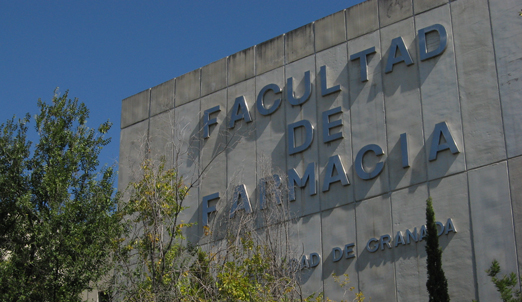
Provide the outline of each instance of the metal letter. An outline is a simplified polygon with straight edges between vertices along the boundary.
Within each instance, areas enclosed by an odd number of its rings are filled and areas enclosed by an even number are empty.
[[[450,132],[446,122],[442,122],[435,125],[430,151],[429,160],[430,161],[436,160],[438,152],[444,151],[449,149],[453,154],[459,153],[458,147]],[[445,142],[441,144],[441,138],[444,138]]]
[[[210,201],[215,200],[220,198],[219,193],[219,192],[210,195],[204,196],[202,202],[202,220],[203,226],[208,226],[208,217],[210,213],[215,212],[216,212],[216,208],[215,206],[209,207],[208,204]]]
[[[450,217],[447,221],[447,223],[445,229],[445,233],[447,236],[449,232],[452,232],[457,233],[457,229],[455,227],[453,222],[451,218]]]
[[[437,236],[441,236],[444,232],[444,225],[442,223],[437,221],[436,223],[437,227]]]
[[[384,245],[391,249],[391,243],[390,245],[391,237],[391,236],[387,234],[386,235],[382,235],[380,238],[380,246],[381,250],[384,250]]]
[[[267,186],[270,180],[265,178],[260,179],[259,190],[260,209],[265,209],[266,205],[267,193]],[[277,204],[281,204],[281,196],[273,189],[279,188],[281,185],[281,177],[276,174],[272,176],[273,184],[274,188],[270,188],[270,194],[274,194],[275,196],[276,202]]]
[[[337,127],[341,127],[343,124],[342,118],[337,120],[330,122],[330,117],[336,114],[342,113],[342,107],[338,107],[322,112],[323,143],[331,142],[332,141],[343,138],[342,130],[334,134],[330,134],[330,130]]]
[[[221,110],[219,105],[217,106],[213,107],[204,111],[204,132],[203,137],[205,138],[209,138],[210,136],[210,128],[209,130],[210,125],[218,124],[217,123],[217,119],[215,118],[210,119],[210,114],[222,111]]]
[[[252,211],[250,201],[248,195],[248,193],[244,184],[237,186],[234,190],[233,198],[233,202],[231,208],[229,218],[233,218],[235,216],[235,212],[244,209],[246,213],[251,213]]]
[[[264,87],[261,90],[258,95],[256,104],[257,110],[260,114],[265,116],[273,114],[280,106],[281,104],[281,100],[280,98],[275,100],[273,104],[270,108],[266,108],[264,105],[264,97],[267,92],[271,90],[276,94],[278,94],[282,92],[281,88],[275,84],[269,84]]]
[[[408,140],[407,135],[408,134],[404,133],[400,135],[401,150],[402,158],[402,167],[405,168],[409,167],[409,161],[408,144]]]
[[[342,260],[343,253],[342,249],[338,247],[334,247],[332,250],[332,254],[333,262],[338,262],[341,258]]]
[[[312,88],[311,81],[310,71],[306,71],[304,76],[305,86],[305,91],[303,95],[299,98],[296,98],[293,89],[293,78],[291,77],[287,79],[287,96],[288,102],[294,106],[301,105],[305,103],[310,97]]]
[[[427,232],[426,227],[427,226],[423,225],[420,230],[419,235],[419,241],[421,241],[425,238],[427,237]]]
[[[357,59],[360,59],[360,70],[361,82],[363,82],[368,81],[367,64],[367,56],[371,54],[376,53],[375,47],[372,47],[357,53],[350,56],[350,60],[353,61]]]
[[[300,268],[301,270],[306,268],[306,269],[310,268],[309,261],[306,256],[307,255],[303,255],[300,262]]]
[[[309,163],[302,178],[299,176],[298,172],[294,169],[288,169],[288,180],[289,200],[292,201],[296,200],[295,193],[295,185],[302,188],[310,181],[309,191],[309,195],[313,195],[317,194],[317,183],[315,170],[315,163]]]
[[[412,65],[413,63],[412,59],[406,47],[402,37],[398,37],[393,39],[391,43],[388,60],[387,59],[387,64],[385,69],[385,73],[389,73],[393,71],[393,65],[403,62],[408,66]],[[397,48],[399,51],[401,56],[396,57],[397,53]]]
[[[310,147],[312,143],[314,135],[314,128],[310,121],[306,120],[302,120],[288,125],[288,148],[289,156],[304,151]],[[305,141],[299,146],[295,147],[295,128],[303,127],[305,131]]]
[[[321,259],[319,254],[314,252],[310,254],[310,268],[312,268],[317,267],[320,263],[320,259]]]
[[[344,250],[345,258],[347,259],[354,258],[355,256],[353,253],[353,247],[356,245],[353,243],[349,243],[351,244],[346,244]]]
[[[395,242],[394,246],[396,247],[400,244],[406,245],[404,237],[402,233],[402,231],[398,231],[396,236],[395,238]]]
[[[420,60],[423,61],[432,58],[441,54],[445,51],[447,44],[447,34],[445,28],[440,24],[435,24],[428,27],[423,28],[418,31],[419,46]],[[427,47],[426,34],[434,31],[437,31],[439,35],[439,44],[438,48],[428,53]]]
[[[385,163],[381,162],[377,163],[375,167],[372,172],[366,172],[363,165],[363,158],[366,153],[370,151],[374,152],[376,156],[380,156],[384,154],[384,152],[381,147],[375,144],[371,144],[362,148],[358,153],[355,160],[355,169],[358,176],[362,179],[367,180],[372,179],[378,176],[382,171]]]
[[[334,87],[327,88],[326,66],[327,65],[324,65],[320,67],[321,90],[321,94],[323,97],[330,94],[340,91],[341,91],[341,89],[340,85],[332,86]]]
[[[408,229],[406,232],[406,243],[409,244],[410,244],[410,238],[413,239],[414,242],[417,242],[418,240],[417,229],[415,226],[413,233]]]
[[[373,253],[377,251],[379,247],[379,240],[375,238],[371,238],[367,243],[366,248],[369,251],[367,252]],[[374,248],[370,247],[371,242],[377,242],[377,244],[373,247]]]
[[[325,171],[325,175],[323,183],[322,191],[325,192],[330,190],[330,184],[340,181],[343,186],[349,185],[350,183],[347,175],[339,155],[334,155],[329,158]],[[335,173],[337,175],[334,175],[334,171]]]
[[[252,119],[247,105],[244,96],[240,96],[235,99],[235,102],[233,106],[229,124],[229,128],[234,128],[236,122],[242,119],[244,119],[246,123],[252,122]]]

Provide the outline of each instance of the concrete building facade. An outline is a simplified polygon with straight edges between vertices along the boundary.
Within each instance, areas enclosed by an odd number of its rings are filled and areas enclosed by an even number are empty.
[[[203,226],[229,214],[219,204],[231,204],[241,196],[242,210],[258,211],[263,171],[286,176],[289,190],[288,206],[295,216],[296,241],[303,247],[305,260],[310,264],[319,256],[319,261],[306,270],[303,286],[308,291],[324,291],[327,297],[340,301],[344,291],[333,279],[332,274],[349,274],[352,285],[374,301],[427,301],[425,253],[422,239],[427,197],[432,196],[439,226],[444,268],[453,301],[501,301],[485,271],[495,258],[506,272],[522,273],[522,86],[522,31],[522,0],[369,0],[222,59],[127,98],[122,103],[119,188],[123,190],[134,177],[133,168],[139,160],[145,138],[153,156],[163,156],[189,179],[210,165],[198,187],[190,193],[184,219],[198,224],[188,231],[189,240],[202,245],[213,244],[205,237]]]

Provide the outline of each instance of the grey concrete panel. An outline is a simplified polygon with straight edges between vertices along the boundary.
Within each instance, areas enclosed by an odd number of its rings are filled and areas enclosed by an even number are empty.
[[[149,116],[150,94],[150,88],[139,93],[125,99],[122,102],[121,127],[122,129],[128,126],[143,120],[147,119]]]
[[[413,0],[414,11],[415,15],[423,12],[441,5],[447,4],[449,0]]]
[[[228,59],[228,65],[227,69],[228,75],[228,85],[231,85],[252,77],[255,75],[254,62],[255,64],[255,47],[253,46],[229,56]]]
[[[285,107],[282,103],[278,110],[272,114],[267,116],[262,115],[256,110],[252,112],[256,131],[256,150],[255,154],[256,158],[257,184],[258,190],[256,195],[259,196],[259,190],[262,179],[276,174],[280,176],[282,181],[281,194],[283,200],[288,200],[286,161],[287,157],[286,144],[286,126]],[[256,77],[255,90],[256,99],[261,89],[267,85],[272,83],[282,88],[285,86],[284,73],[284,68],[281,67],[263,74]],[[272,107],[274,99],[283,98],[283,92],[277,95],[270,90],[264,97],[264,104]],[[275,209],[271,208],[267,208],[262,214],[258,216],[257,225],[265,225],[265,213],[269,213]],[[252,153],[248,158],[253,161]],[[267,200],[269,207],[271,200]],[[250,168],[255,168],[251,164]]]
[[[118,191],[124,191],[129,183],[137,180],[141,174],[140,165],[145,157],[145,147],[148,137],[148,127],[149,121],[147,120],[132,125],[121,130],[120,135],[120,146],[118,178]]]
[[[256,154],[257,158],[257,170],[260,174],[265,176],[274,172],[286,177],[286,160],[287,156],[286,145],[286,128],[285,105],[282,103],[278,110],[272,114],[267,116],[261,115],[256,109],[254,120],[256,128],[256,132],[257,150]],[[273,83],[282,88],[285,86],[284,69],[281,67],[256,77],[256,98],[262,88],[267,85]],[[273,99],[283,98],[283,92],[277,95],[272,92],[268,92],[265,96],[264,101],[267,106],[273,106]]]
[[[396,301],[396,289],[395,270],[393,261],[394,255],[393,251],[385,246],[383,251],[380,249],[371,254],[366,248],[367,243],[371,238],[375,238],[379,239],[382,235],[388,235],[392,236],[392,218],[390,198],[384,195],[360,202],[356,206],[357,228],[357,270],[359,273],[359,289],[363,292],[365,296],[370,297],[372,301]]]
[[[354,197],[353,178],[354,180],[351,146],[351,129],[349,92],[348,81],[347,50],[345,43],[316,54],[316,70],[319,71],[322,66],[326,65],[326,87],[329,88],[340,84],[341,91],[323,96],[321,91],[322,79],[320,75],[316,79],[315,91],[317,99],[317,136],[319,151],[319,188],[322,210],[349,203],[354,201]],[[322,188],[325,177],[325,171],[329,158],[335,155],[340,155],[342,163],[350,181],[350,185],[344,186],[339,182],[331,184],[328,192],[323,193]],[[337,114],[331,117],[331,121],[342,120],[343,124],[341,127],[336,127],[330,130],[330,134],[342,132],[343,138],[329,142],[324,143],[323,128],[324,127],[322,113],[326,111],[338,107],[342,107],[342,114]]]
[[[393,249],[397,287],[397,301],[423,301],[428,300],[428,294],[426,288],[427,273],[426,270],[425,245],[424,241],[415,242],[411,239],[409,244],[399,244],[395,247],[397,241],[397,233],[402,232],[403,236],[407,236],[407,230],[413,233],[416,229],[418,233],[422,225],[426,224],[425,211],[426,213],[426,200],[428,197],[428,191],[426,183],[397,191],[392,193],[391,197],[392,207],[393,231],[390,235],[394,236]]]
[[[506,154],[501,111],[498,91],[493,44],[490,25],[488,4],[486,0],[463,0],[450,3],[451,7],[457,62],[457,67],[464,133],[464,138],[466,145],[466,154],[467,168],[470,169],[495,162],[505,158]]]
[[[204,96],[224,88],[227,86],[227,58],[223,58],[201,68],[201,96]]]
[[[352,128],[353,162],[358,152],[365,146],[369,144],[377,144],[383,149],[385,154],[379,157],[369,154],[362,160],[365,167],[366,171],[371,171],[375,166],[378,161],[386,162],[387,153],[385,115],[384,102],[382,82],[380,45],[379,32],[377,31],[348,42],[348,54],[354,54],[372,47],[376,48],[377,52],[368,56],[368,81],[361,83],[360,68],[360,60],[356,60],[348,62],[350,79],[351,124]],[[389,189],[387,166],[385,163],[382,173],[376,178],[369,180],[364,180],[354,174],[355,196],[356,200],[360,200],[387,192]]]
[[[279,67],[283,66],[284,62],[284,43],[285,37],[286,36],[282,35],[256,45],[255,52],[255,66],[256,74],[259,75],[266,72]]]
[[[176,78],[175,89],[175,106],[177,107],[187,103],[196,99],[200,97],[200,78],[201,70],[197,69]]]
[[[522,4],[521,0],[505,0],[503,1],[489,1],[497,68],[500,91],[500,97],[502,105],[504,125],[508,157],[518,156],[522,154],[522,137],[520,134],[522,127],[522,106],[519,105],[522,98],[522,86],[520,82],[522,75],[522,42],[521,19],[518,13]]]
[[[469,171],[469,189],[471,209],[471,217],[473,224],[473,239],[475,251],[478,290],[479,296],[483,301],[494,301],[498,299],[498,293],[490,278],[484,271],[490,267],[492,261],[496,259],[499,263],[505,274],[517,269],[517,259],[515,249],[515,241],[511,203],[506,162],[496,164]]]
[[[356,5],[350,7],[346,9],[347,39],[352,39],[379,29],[378,8],[378,0],[368,0]]]
[[[315,51],[317,52],[338,44],[342,43],[346,41],[346,31],[345,14],[344,10],[315,21]]]
[[[475,292],[475,287],[476,281],[473,273],[481,274],[484,271],[474,270],[474,260],[471,235],[471,228],[468,192],[468,178],[465,172],[429,182],[429,186],[430,196],[432,197],[436,220],[446,224],[448,218],[452,218],[458,233],[451,232],[446,235],[442,234],[439,238],[439,245],[442,249],[442,263],[448,283],[448,289],[450,296],[453,301],[468,301],[472,299],[476,299]],[[473,236],[478,236],[475,232]],[[485,301],[494,301],[485,299]],[[474,250],[477,251],[476,245]]]
[[[175,140],[175,118],[174,109],[157,115],[150,118],[149,141],[150,158],[156,161],[158,161],[165,158],[167,168],[173,167],[173,159],[175,144],[177,143]]]
[[[315,82],[315,56],[311,56],[285,66],[286,79],[293,77],[293,89],[296,97],[300,97],[304,94],[305,88],[305,72],[310,71],[310,80],[312,84],[311,96],[304,104],[297,106],[291,105],[285,97],[282,106],[285,106],[286,121],[286,125],[303,120],[308,120],[317,130],[317,100],[315,94],[316,87]],[[301,216],[317,212],[321,209],[319,199],[320,189],[318,186],[318,194],[310,196],[308,189],[309,183],[306,188],[296,188],[296,201],[290,202],[289,208],[293,215]],[[318,163],[318,148],[319,138],[316,130],[310,147],[303,152],[292,155],[285,154],[287,157],[287,169],[296,169],[300,176],[303,176],[306,168],[309,163]],[[305,136],[305,131],[296,131],[296,146],[300,145],[304,142]],[[316,176],[318,176],[318,171],[319,167],[316,166]],[[286,97],[286,87],[283,93]],[[288,133],[286,133],[285,141],[288,137]]]
[[[151,90],[150,115],[153,116],[160,113],[174,108],[174,100],[175,78],[154,87]]]
[[[426,152],[430,152],[432,146],[433,132],[437,123],[446,122],[452,135],[461,153],[453,154],[448,150],[439,152],[436,160],[432,161],[428,161],[428,179],[432,179],[460,172],[465,169],[465,150],[463,142],[461,114],[457,83],[455,56],[453,46],[453,34],[451,28],[451,19],[449,6],[445,5],[426,12],[415,17],[416,30],[418,30],[434,24],[440,24],[444,26],[447,32],[447,47],[441,55],[418,63],[420,74],[421,93],[423,113]]]
[[[418,70],[416,64],[408,66],[404,63],[399,63],[393,66],[393,73],[383,73],[384,98],[386,109],[386,123],[388,150],[387,161],[391,190],[400,188],[425,181],[427,177],[426,168],[426,154],[424,142],[422,118],[422,110],[420,96]],[[409,18],[381,29],[382,52],[384,63],[389,59],[391,41],[400,34],[414,62],[418,62],[417,57],[417,44],[416,33],[414,29],[413,18]],[[404,168],[402,162],[403,157],[400,137],[402,133],[407,133],[409,167]]]
[[[225,231],[229,217],[230,202],[227,193],[229,190],[227,182],[226,157],[228,126],[226,122],[227,106],[227,90],[220,90],[201,99],[200,124],[203,129],[204,111],[219,105],[222,111],[211,114],[210,118],[216,118],[218,125],[210,125],[210,138],[201,138],[200,145],[200,172],[204,176],[200,183],[200,199],[214,193],[219,192],[220,198],[216,203],[210,206],[216,206],[217,212],[209,216],[209,222],[211,230],[217,239],[221,239],[225,234],[219,231]],[[203,242],[209,239],[209,236],[203,238]]]
[[[319,293],[323,291],[322,268],[323,259],[321,241],[321,214],[315,214],[303,217],[294,222],[290,227],[290,237],[293,241],[297,250],[299,256],[304,255],[308,257],[312,253],[318,253],[321,257],[321,261],[316,267],[302,270],[299,275],[300,280],[303,293],[307,296],[313,293]]]
[[[356,244],[355,206],[355,204],[348,205],[321,212],[322,224],[322,243],[323,247],[322,251],[323,259],[323,274],[325,297],[337,301],[345,300],[352,301],[354,293],[345,290],[352,286],[358,289],[358,282],[356,266],[357,257],[348,258],[343,254],[341,259],[334,262],[333,248],[337,247],[344,251],[346,244]],[[345,280],[343,275],[347,273],[350,281],[343,289],[333,278],[333,274],[340,277],[341,282]],[[354,246],[353,251],[352,255],[356,256],[358,247]],[[336,253],[335,257],[339,256]]]
[[[198,182],[199,170],[199,150],[201,134],[201,128],[199,119],[200,115],[200,99],[181,106],[176,109],[174,118],[175,124],[173,129],[170,129],[170,135],[173,140],[173,157],[174,167],[183,179],[186,186],[190,188],[188,195],[184,201],[183,206],[188,207],[181,214],[179,219],[185,223],[198,223],[186,229],[184,233],[189,243],[198,243],[203,233],[201,218],[201,210],[200,203],[202,198],[199,194]]]
[[[286,63],[289,63],[298,60],[314,53],[314,37],[313,22],[289,32],[285,34],[285,49]]]
[[[379,12],[380,24],[381,28],[396,22],[412,16],[413,12],[412,0],[379,0]]]
[[[516,239],[517,257],[519,265],[519,275],[522,275],[522,266],[520,265],[522,262],[522,182],[520,181],[522,178],[522,157],[516,157],[508,161],[509,174],[513,213],[515,232]]]
[[[238,185],[245,184],[251,205],[253,211],[257,211],[259,207],[257,203],[257,199],[256,162],[256,130],[254,122],[247,123],[244,119],[236,122],[235,127],[229,130],[226,155],[227,161],[227,183],[230,188],[234,188]],[[244,97],[249,110],[252,117],[255,117],[255,80],[253,78],[235,85],[228,87],[227,116],[227,123],[232,114],[232,108],[237,97]]]

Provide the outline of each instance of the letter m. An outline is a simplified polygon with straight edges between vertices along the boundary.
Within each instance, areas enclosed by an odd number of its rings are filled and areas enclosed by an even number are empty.
[[[295,169],[288,169],[288,184],[289,194],[288,196],[290,201],[296,201],[295,192],[295,187],[296,185],[301,188],[305,187],[309,181],[309,195],[313,195],[317,194],[317,183],[315,170],[315,163],[311,163],[307,166],[302,179]]]

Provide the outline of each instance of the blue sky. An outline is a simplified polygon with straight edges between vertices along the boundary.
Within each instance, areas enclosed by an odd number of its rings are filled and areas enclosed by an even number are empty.
[[[76,97],[87,105],[91,112],[88,125],[94,128],[108,119],[114,124],[109,134],[113,141],[103,151],[99,160],[103,164],[114,164],[118,161],[121,100],[137,93],[249,47],[356,4],[362,0],[298,1],[271,0],[257,1],[97,1],[23,1],[0,0],[0,123],[4,122],[13,116],[22,117],[28,112],[33,116],[37,113],[37,100],[51,101],[55,87],[61,92],[69,90],[69,97]]]

